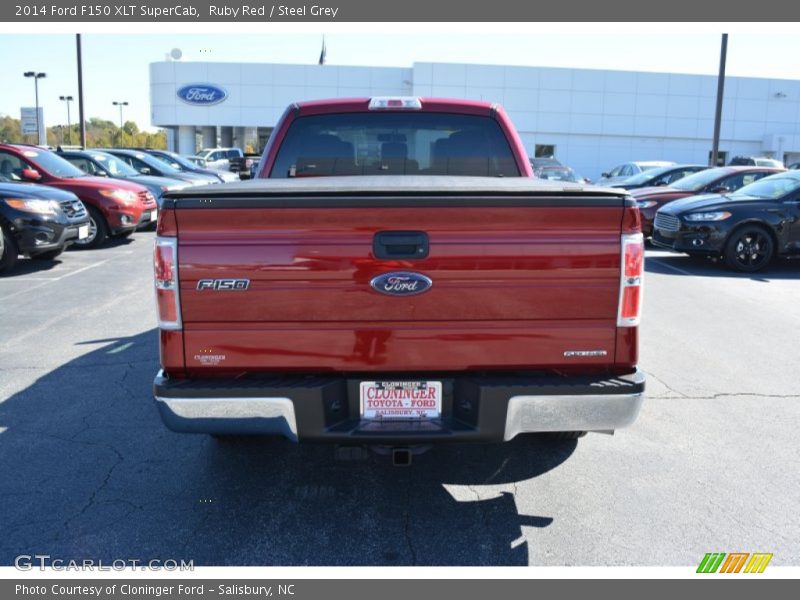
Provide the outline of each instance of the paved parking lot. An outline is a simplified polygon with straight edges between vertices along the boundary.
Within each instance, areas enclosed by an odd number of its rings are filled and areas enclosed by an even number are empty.
[[[151,232],[94,252],[67,252],[57,262],[29,264],[0,281],[0,564],[11,564],[18,554],[44,553],[64,559],[193,559],[197,565],[301,564],[694,565],[709,551],[774,552],[773,565],[800,564],[800,345],[800,264],[780,264],[756,276],[737,275],[704,261],[648,250],[641,366],[649,373],[649,398],[636,425],[612,437],[593,433],[579,442],[549,443],[520,438],[504,446],[436,448],[416,459],[412,469],[392,468],[384,456],[357,463],[334,462],[332,448],[265,439],[223,445],[207,437],[174,434],[163,428],[151,398],[151,383],[158,364],[152,292]]]

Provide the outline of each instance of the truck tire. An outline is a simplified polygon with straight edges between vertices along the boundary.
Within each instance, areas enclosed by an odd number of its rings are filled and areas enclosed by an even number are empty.
[[[89,227],[89,236],[83,240],[76,240],[73,246],[78,249],[95,249],[102,245],[106,240],[109,234],[109,229],[104,217],[97,209],[92,206],[87,205],[90,220]]]
[[[64,247],[59,249],[49,251],[30,256],[33,260],[53,260],[57,257],[63,253]]]
[[[747,224],[734,230],[730,235],[725,245],[724,258],[726,265],[733,270],[744,272],[756,272],[767,266],[773,259],[775,252],[775,245],[771,234],[765,227],[755,224]]]
[[[5,227],[0,228],[0,233],[3,237],[3,243],[0,247],[0,273],[9,271],[14,268],[18,260],[19,250],[13,235],[9,233]]]

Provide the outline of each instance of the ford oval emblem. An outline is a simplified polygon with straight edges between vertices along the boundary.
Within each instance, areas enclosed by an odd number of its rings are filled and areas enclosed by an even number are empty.
[[[196,105],[202,105],[206,106],[221,103],[227,98],[228,94],[226,90],[218,86],[210,84],[189,84],[179,88],[177,92],[177,96],[186,103]]]
[[[428,290],[432,285],[432,280],[424,275],[413,272],[390,272],[377,276],[371,280],[370,284],[373,289],[380,293],[395,296],[407,296],[419,294]]]

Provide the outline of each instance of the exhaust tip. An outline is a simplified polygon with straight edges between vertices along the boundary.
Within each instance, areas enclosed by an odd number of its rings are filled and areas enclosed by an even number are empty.
[[[413,454],[409,448],[392,448],[392,462],[393,466],[398,467],[407,467],[411,465],[412,461]]]

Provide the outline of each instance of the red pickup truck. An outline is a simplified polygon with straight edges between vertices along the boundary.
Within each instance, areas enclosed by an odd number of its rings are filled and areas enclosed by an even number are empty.
[[[504,441],[526,432],[557,432],[568,437],[625,427],[635,420],[643,398],[644,376],[636,367],[644,248],[638,210],[626,191],[540,181],[530,177],[530,164],[514,129],[499,106],[473,102],[367,99],[299,104],[288,109],[262,159],[259,180],[189,189],[167,195],[159,217],[154,267],[163,365],[155,380],[155,398],[166,426],[186,433],[282,435],[290,439],[394,447],[395,464],[408,464],[412,446],[437,442]]]

